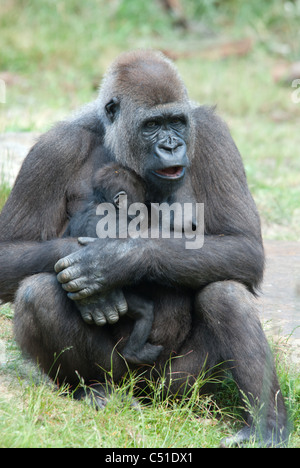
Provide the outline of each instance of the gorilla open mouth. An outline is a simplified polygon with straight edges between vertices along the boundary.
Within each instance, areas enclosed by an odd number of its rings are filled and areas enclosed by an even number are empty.
[[[162,169],[158,169],[160,170],[153,171],[155,175],[165,179],[179,179],[184,176],[185,171],[185,167],[183,166],[171,166],[173,167],[169,167]]]

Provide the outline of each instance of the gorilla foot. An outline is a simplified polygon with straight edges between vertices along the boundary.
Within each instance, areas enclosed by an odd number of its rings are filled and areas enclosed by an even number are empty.
[[[125,347],[122,354],[129,363],[137,365],[149,364],[150,365],[154,364],[154,363],[162,351],[164,346],[158,345],[153,345],[147,342],[144,347],[140,350],[136,350],[128,349],[128,352]]]
[[[73,395],[76,400],[84,400],[88,402],[91,406],[97,410],[103,410],[109,402],[109,401],[113,399],[116,394],[113,389],[107,385],[97,384],[96,385],[78,388]],[[123,404],[127,401],[129,401],[131,407],[138,408],[139,404],[136,399],[127,396],[122,395],[119,399]]]
[[[221,440],[220,445],[221,448],[239,447],[244,447],[251,443],[259,448],[278,448],[282,448],[287,447],[287,437],[282,435],[274,435],[275,430],[267,430],[265,435],[260,432],[262,431],[255,431],[253,428],[245,426],[233,436],[227,437]]]

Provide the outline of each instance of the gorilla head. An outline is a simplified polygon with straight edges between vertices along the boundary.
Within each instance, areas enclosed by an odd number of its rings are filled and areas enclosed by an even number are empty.
[[[101,119],[105,126],[105,145],[110,148],[119,163],[127,165],[151,185],[151,193],[158,197],[166,197],[175,191],[183,182],[186,167],[188,167],[193,145],[193,132],[191,115],[192,107],[185,87],[176,70],[169,60],[159,53],[151,51],[137,51],[122,54],[113,64],[104,79],[100,90],[99,99]]]
[[[135,173],[114,162],[103,167],[96,172],[93,178],[93,200],[96,204],[108,202],[114,204],[116,208],[120,208],[120,197],[126,195],[128,205],[138,202],[142,203],[145,202],[145,186],[143,180]]]

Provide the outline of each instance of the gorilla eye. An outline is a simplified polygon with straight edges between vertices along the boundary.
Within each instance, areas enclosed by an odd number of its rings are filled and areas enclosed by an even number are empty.
[[[179,117],[173,117],[171,120],[171,125],[185,125],[185,120],[183,118]]]
[[[158,122],[154,120],[150,121],[148,121],[145,126],[150,129],[152,129],[158,126]]]

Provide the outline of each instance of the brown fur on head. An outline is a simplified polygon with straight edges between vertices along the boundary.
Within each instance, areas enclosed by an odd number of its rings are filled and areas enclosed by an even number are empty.
[[[114,198],[120,191],[126,192],[128,205],[137,202],[143,203],[145,200],[145,185],[142,179],[134,172],[116,163],[112,163],[105,166],[96,172],[93,178],[93,187],[94,195],[99,203],[104,201],[106,202],[113,203]]]
[[[117,96],[121,99],[128,96],[137,103],[142,103],[147,107],[151,107],[164,104],[181,101],[186,101],[187,97],[187,92],[185,86],[172,62],[166,58],[163,54],[157,51],[147,50],[139,50],[122,53],[113,63],[109,69],[100,89],[100,98],[105,103],[109,101],[112,97]]]

